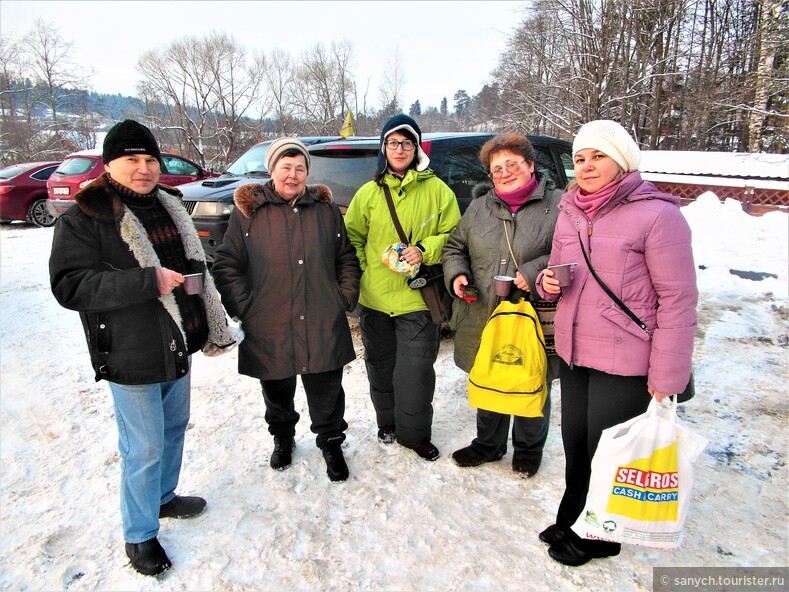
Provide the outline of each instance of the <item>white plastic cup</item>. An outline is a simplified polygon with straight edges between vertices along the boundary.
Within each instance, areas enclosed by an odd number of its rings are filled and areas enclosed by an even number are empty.
[[[513,282],[515,278],[508,276],[494,276],[494,291],[495,295],[501,297],[505,298],[509,296],[512,288]]]
[[[188,274],[184,275],[184,288],[187,294],[192,295],[197,295],[203,292],[203,273],[196,273],[194,274]]]

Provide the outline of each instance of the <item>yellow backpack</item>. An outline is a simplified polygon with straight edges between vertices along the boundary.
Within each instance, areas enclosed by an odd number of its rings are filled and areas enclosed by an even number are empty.
[[[546,381],[547,361],[545,342],[539,319],[531,303],[522,298],[517,304],[506,300],[502,301],[493,312],[483,331],[479,348],[469,375],[468,392],[470,406],[504,414],[528,417],[543,417],[542,410],[548,393]]]

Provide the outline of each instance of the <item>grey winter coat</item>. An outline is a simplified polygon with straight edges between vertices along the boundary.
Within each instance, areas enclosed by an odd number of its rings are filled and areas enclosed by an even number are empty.
[[[467,372],[471,369],[478,349],[482,332],[487,321],[499,301],[494,292],[494,275],[513,275],[519,270],[529,284],[530,294],[536,300],[535,283],[536,277],[547,264],[551,248],[553,233],[558,214],[557,206],[562,195],[549,175],[537,172],[538,186],[527,202],[514,215],[506,204],[496,196],[492,187],[483,195],[473,200],[450,237],[443,251],[444,280],[453,297],[452,283],[457,276],[465,274],[478,291],[478,300],[472,304],[456,297],[453,304],[452,327],[455,331],[454,346],[454,358],[457,366]],[[506,224],[518,266],[512,260],[504,230]],[[528,295],[518,289],[511,297],[515,300]]]
[[[212,271],[224,305],[230,315],[241,320],[245,336],[239,347],[239,372],[262,380],[277,380],[301,374],[312,374],[335,370],[356,358],[346,313],[354,309],[358,301],[361,270],[354,247],[348,239],[340,210],[331,200],[331,191],[324,185],[309,187],[292,206],[278,195],[271,181],[265,184],[249,184],[235,190],[235,206],[222,244],[218,250]]]

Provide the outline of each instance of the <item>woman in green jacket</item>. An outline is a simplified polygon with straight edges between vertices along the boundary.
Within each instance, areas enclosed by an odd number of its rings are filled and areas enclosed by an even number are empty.
[[[461,218],[457,201],[449,187],[428,169],[429,159],[420,146],[421,130],[412,118],[401,113],[391,118],[382,129],[377,171],[373,180],[360,187],[344,216],[349,239],[355,247],[362,269],[360,292],[360,324],[371,397],[376,413],[379,441],[389,444],[395,441],[413,450],[422,458],[432,461],[439,457],[439,450],[431,443],[432,403],[435,386],[434,364],[439,350],[440,327],[434,324],[420,291],[409,289],[405,276],[385,266],[381,257],[389,246],[400,242],[386,199],[384,186],[388,187],[400,222],[410,242],[401,254],[401,259],[411,265],[440,263],[442,251],[449,235]]]

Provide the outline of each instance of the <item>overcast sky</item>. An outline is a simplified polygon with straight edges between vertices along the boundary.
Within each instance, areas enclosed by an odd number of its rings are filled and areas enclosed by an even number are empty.
[[[319,42],[350,40],[354,49],[357,85],[362,89],[369,78],[368,104],[379,106],[379,87],[387,66],[397,49],[405,73],[402,106],[405,111],[418,98],[423,108],[439,105],[444,96],[452,109],[454,93],[461,88],[473,96],[487,82],[509,35],[524,16],[524,2],[481,1],[319,2],[157,1],[109,1],[96,2],[0,0],[0,31],[3,37],[16,37],[29,31],[37,18],[43,18],[58,30],[64,40],[73,43],[73,60],[79,66],[94,70],[93,91],[134,96],[139,76],[134,66],[144,51],[162,47],[179,38],[192,35],[202,37],[214,31],[230,34],[250,52],[280,47],[297,56],[306,48]]]

